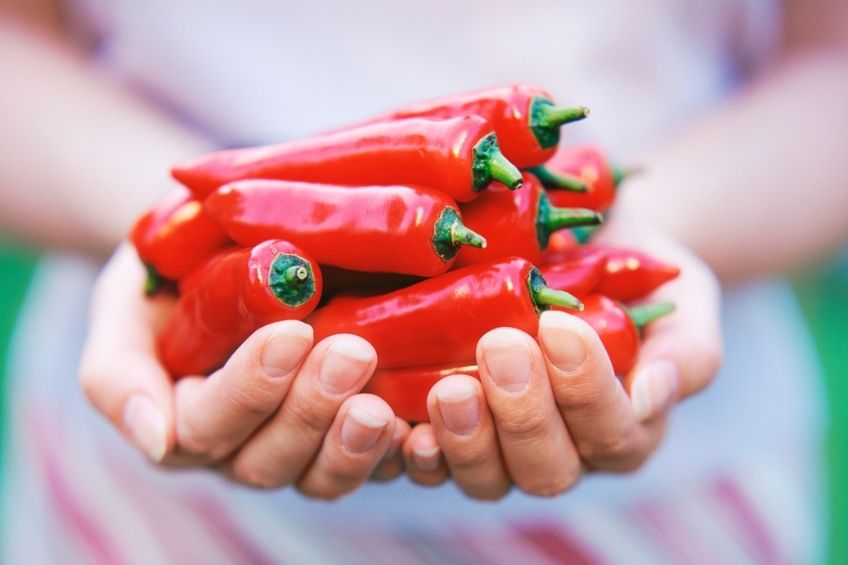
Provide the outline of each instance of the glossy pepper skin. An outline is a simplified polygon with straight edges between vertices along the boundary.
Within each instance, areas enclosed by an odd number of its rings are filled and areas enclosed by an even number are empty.
[[[130,234],[130,238],[141,260],[158,274],[168,279],[178,280],[190,273],[204,261],[228,245],[229,240],[224,232],[204,211],[201,204],[186,189],[178,188],[165,196],[137,221]]]
[[[580,298],[596,292],[599,285],[605,276],[606,266],[606,258],[601,255],[588,255],[590,256],[572,258],[565,262],[557,263],[545,263],[539,266],[540,271],[550,287],[558,290],[562,290]]]
[[[303,139],[262,147],[226,150],[210,153],[172,167],[172,176],[193,191],[200,200],[224,184],[251,178],[303,181],[347,185],[385,185],[404,184],[429,186],[442,190],[457,201],[470,201],[493,180],[498,180],[514,189],[520,186],[520,172],[502,156],[491,124],[475,115],[445,120],[412,119],[365,125]]]
[[[236,243],[251,246],[268,239],[285,239],[309,253],[319,264],[359,271],[393,273],[421,276],[433,276],[449,270],[461,245],[486,246],[486,240],[463,225],[457,204],[442,192],[431,188],[394,185],[390,186],[360,187],[354,190],[344,186],[273,180],[246,180],[225,185],[204,200],[204,209]]]
[[[537,166],[548,160],[554,153],[560,138],[560,125],[585,118],[589,112],[585,107],[564,108],[555,106],[549,93],[542,89],[524,84],[516,84],[484,89],[440,98],[412,105],[375,118],[371,123],[412,118],[435,118],[442,119],[468,115],[477,115],[489,121],[494,128],[504,155],[519,168]]]
[[[585,321],[596,331],[610,359],[615,374],[621,376],[629,372],[633,367],[637,359],[640,342],[640,334],[643,327],[661,317],[673,311],[674,307],[669,303],[656,303],[629,309],[622,303],[600,294],[594,294],[584,298],[584,310],[580,312],[571,312]]]
[[[566,268],[570,265],[594,258],[599,258],[603,261],[604,267],[601,277],[593,291],[625,302],[645,297],[661,286],[677,277],[680,273],[680,268],[654,258],[647,254],[639,251],[598,245],[585,245],[558,252],[548,252],[543,265],[543,275],[554,265]],[[555,289],[560,287],[552,284]],[[584,294],[574,293],[580,296]]]
[[[180,288],[181,294],[176,309],[159,341],[160,354],[164,365],[174,377],[197,374],[205,374],[221,365],[236,348],[256,329],[271,322],[290,319],[302,319],[312,312],[318,303],[322,286],[321,274],[315,262],[299,249],[285,241],[271,240],[257,245],[251,249],[228,249],[215,256],[182,282]]]
[[[364,388],[364,392],[372,393],[382,398],[390,405],[396,416],[405,419],[410,422],[426,422],[430,420],[427,408],[427,400],[430,389],[441,379],[451,375],[459,374],[468,375],[479,379],[479,369],[474,359],[464,362],[456,362],[418,367],[390,369],[378,369],[371,378]]]
[[[562,148],[543,166],[531,170],[549,190],[548,194],[553,205],[563,207],[585,207],[602,213],[608,210],[615,200],[617,187],[623,177],[623,173],[618,169],[613,168],[604,153],[596,146],[586,145],[581,147]],[[575,181],[586,188],[585,192],[574,192]]]
[[[477,341],[488,331],[499,326],[511,326],[536,335],[539,313],[553,303],[569,307],[579,307],[579,302],[568,294],[548,289],[536,268],[526,260],[519,258],[506,258],[498,261],[475,265],[449,272],[400,290],[377,296],[352,298],[340,296],[318,310],[306,320],[313,326],[316,341],[337,333],[353,333],[369,341],[376,349],[378,356],[378,368],[408,367],[474,358]]]
[[[541,263],[550,237],[555,231],[567,228],[599,224],[603,218],[592,210],[576,208],[557,208],[552,206],[542,185],[532,174],[524,173],[522,189],[512,192],[495,184],[473,202],[460,206],[465,224],[471,230],[486,234],[487,246],[483,249],[460,249],[454,267],[460,267],[508,256],[520,256],[535,264]]]

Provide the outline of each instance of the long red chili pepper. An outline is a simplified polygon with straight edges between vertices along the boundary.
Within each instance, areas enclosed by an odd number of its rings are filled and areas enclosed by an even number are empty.
[[[592,258],[601,258],[604,263],[603,274],[593,291],[625,302],[638,299],[648,295],[661,286],[679,276],[680,268],[656,259],[645,253],[634,250],[595,245],[586,245],[559,252],[548,252],[543,263],[543,275],[553,266],[567,269],[571,265]],[[551,284],[555,288],[560,288],[557,284]],[[569,288],[562,288],[570,292]],[[580,296],[584,294],[574,293]]]
[[[136,249],[139,256],[148,268],[151,276],[148,281],[148,292],[155,290],[153,286],[157,275],[170,279],[177,280],[188,274],[217,251],[224,248],[230,241],[221,229],[204,211],[201,204],[186,190],[180,187],[166,195],[137,221],[130,234],[130,239]]]
[[[367,125],[264,147],[227,150],[210,153],[173,167],[172,175],[202,199],[225,183],[252,178],[302,181],[354,185],[382,185],[405,184],[430,186],[443,191],[458,201],[471,201],[495,179],[514,189],[520,186],[520,171],[502,155],[492,125],[476,115],[445,120],[413,119]]]
[[[544,189],[533,175],[524,173],[522,189],[514,192],[495,186],[473,202],[461,206],[464,222],[471,229],[486,234],[488,245],[483,249],[460,249],[454,266],[459,267],[509,256],[520,256],[535,264],[541,262],[551,234],[555,231],[567,228],[600,224],[602,217],[592,210],[577,208],[559,208],[552,206]]]
[[[546,263],[539,266],[540,271],[550,287],[558,290],[562,290],[578,297],[584,297],[594,292],[605,276],[607,262],[605,257],[601,255],[589,255],[584,257],[573,258],[568,261],[559,263]]]
[[[549,191],[549,197],[554,205],[564,207],[586,207],[604,213],[615,200],[617,186],[621,183],[625,175],[622,169],[611,166],[603,152],[597,146],[587,145],[578,147],[562,148],[544,165],[530,170],[547,188],[554,189]],[[585,192],[574,192],[575,187],[585,187]]]
[[[461,246],[486,247],[486,239],[463,225],[457,204],[443,193],[432,188],[403,186],[359,187],[355,190],[343,186],[286,181],[246,180],[225,185],[204,200],[204,208],[233,240],[242,245],[252,245],[268,239],[284,239],[305,250],[319,263],[353,270],[431,276],[447,271],[453,263]]]
[[[305,318],[318,305],[322,284],[321,273],[314,262],[304,253],[289,243],[278,239],[259,244],[251,249],[228,250],[217,255],[184,280],[180,287],[181,294],[177,307],[160,340],[160,355],[165,366],[175,378],[193,374],[203,374],[222,364],[231,353],[256,329],[274,321]]]
[[[467,115],[478,115],[489,121],[494,128],[503,152],[512,163],[521,168],[539,165],[552,157],[560,138],[560,125],[583,119],[590,113],[586,107],[556,107],[549,93],[542,89],[524,84],[518,84],[480,90],[431,100],[394,111],[374,119],[371,123],[410,118],[448,118]]]
[[[584,311],[572,313],[588,323],[598,334],[608,354],[616,375],[625,375],[635,364],[638,354],[641,331],[646,325],[674,311],[674,305],[667,302],[643,305],[629,308],[622,303],[600,294],[594,294],[584,298]]]
[[[502,326],[516,327],[535,335],[538,323],[538,314],[553,304],[574,308],[579,307],[579,301],[567,293],[547,288],[538,270],[529,262],[520,258],[507,258],[500,261],[470,266],[431,278],[409,287],[383,295],[363,298],[336,298],[306,319],[314,328],[316,341],[335,333],[354,333],[368,340],[378,351],[378,368],[417,366],[473,358],[478,339],[489,330]]]

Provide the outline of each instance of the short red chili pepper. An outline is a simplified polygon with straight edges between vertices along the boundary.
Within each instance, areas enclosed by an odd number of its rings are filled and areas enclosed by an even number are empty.
[[[550,189],[549,196],[554,206],[569,207],[586,207],[604,213],[615,200],[617,186],[621,183],[625,175],[622,169],[611,166],[603,152],[596,146],[587,145],[578,147],[562,148],[543,166],[529,170],[540,179],[544,186]],[[574,192],[575,188],[585,187],[585,192]]]
[[[388,369],[378,369],[365,386],[364,391],[379,396],[387,402],[397,416],[411,422],[426,422],[430,420],[427,408],[427,400],[430,389],[440,380],[450,375],[461,374],[479,378],[479,369],[474,359],[464,362],[454,362],[428,366]]]
[[[459,267],[509,256],[520,256],[535,264],[542,261],[552,233],[560,229],[599,224],[603,220],[599,214],[591,210],[579,208],[559,208],[552,206],[543,187],[533,175],[524,173],[522,189],[514,192],[495,186],[473,202],[460,206],[464,222],[471,229],[486,234],[488,244],[485,249],[460,249],[454,266]]]
[[[520,186],[520,171],[501,154],[494,131],[489,123],[476,115],[445,120],[412,119],[366,125],[307,138],[264,147],[225,150],[211,153],[173,167],[171,175],[202,198],[226,183],[251,178],[304,181],[348,185],[382,185],[405,184],[430,186],[441,190],[458,201],[470,201],[494,179],[514,189]]]
[[[481,116],[493,125],[504,155],[519,168],[541,165],[553,155],[560,138],[560,126],[587,117],[590,111],[584,107],[556,107],[549,93],[539,88],[523,84],[518,84],[480,90],[431,100],[400,109],[374,119],[371,123],[410,118],[435,118],[442,119],[467,115]]]
[[[600,294],[594,294],[584,298],[584,311],[573,313],[588,323],[597,333],[608,354],[616,375],[624,375],[632,369],[637,359],[642,329],[652,322],[674,311],[674,305],[666,302],[645,305],[629,308],[622,303]]]
[[[223,231],[204,211],[201,204],[186,190],[180,187],[166,195],[137,221],[130,234],[130,239],[135,247],[139,256],[148,268],[151,276],[148,280],[148,292],[154,291],[155,280],[157,275],[176,281],[188,274],[216,252],[227,246],[229,240]]]
[[[627,249],[595,245],[586,245],[559,252],[547,252],[544,264],[547,268],[557,265],[566,268],[576,262],[580,262],[590,258],[602,258],[604,263],[603,275],[593,291],[625,302],[645,297],[661,286],[677,277],[680,273],[680,269],[674,265],[658,260],[643,252]],[[551,284],[555,288],[561,287]],[[548,271],[543,269],[543,274]]]
[[[322,284],[321,274],[316,264],[303,252],[286,241],[270,240],[249,249],[227,250],[215,256],[181,283],[179,303],[159,341],[161,357],[164,365],[174,377],[196,374],[204,374],[221,365],[236,348],[256,329],[271,322],[289,319],[302,319],[312,312],[320,299]]]
[[[569,294],[548,288],[538,270],[529,262],[520,258],[506,258],[499,261],[469,266],[428,279],[409,287],[383,295],[363,298],[336,298],[306,319],[313,326],[316,341],[335,333],[354,333],[367,340],[377,349],[379,368],[418,366],[474,358],[477,340],[488,331],[499,326],[512,326],[535,335],[538,324],[538,314],[553,304],[579,309],[579,301]]]
[[[354,190],[344,186],[273,180],[245,180],[225,185],[204,200],[204,208],[234,241],[247,247],[268,239],[284,239],[305,250],[319,263],[353,270],[431,276],[447,271],[453,264],[461,245],[486,247],[486,239],[464,226],[456,202],[440,191],[426,187],[394,186],[359,187]]]

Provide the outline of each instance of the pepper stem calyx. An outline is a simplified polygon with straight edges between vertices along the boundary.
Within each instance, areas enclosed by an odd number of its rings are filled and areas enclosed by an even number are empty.
[[[454,208],[446,207],[434,225],[434,234],[432,240],[433,246],[438,256],[446,262],[455,257],[461,245],[468,245],[479,248],[485,248],[487,243],[485,238],[463,224],[458,213]]]
[[[310,263],[297,255],[280,253],[274,258],[271,264],[268,276],[268,286],[272,293],[282,302],[290,307],[295,308],[306,302],[313,297],[316,291],[314,275]]]
[[[669,314],[675,310],[675,303],[667,302],[658,302],[660,303],[647,304],[625,309],[628,316],[634,324],[640,331],[649,324]]]
[[[522,184],[521,172],[501,153],[495,133],[490,133],[477,142],[473,149],[472,178],[474,190],[479,191],[485,189],[493,180],[502,183],[512,190],[519,188]]]
[[[541,97],[536,97],[531,101],[529,116],[529,125],[540,146],[546,148],[555,147],[559,141],[559,128],[564,124],[584,119],[589,115],[590,110],[584,106],[570,107],[557,107],[548,99]]]

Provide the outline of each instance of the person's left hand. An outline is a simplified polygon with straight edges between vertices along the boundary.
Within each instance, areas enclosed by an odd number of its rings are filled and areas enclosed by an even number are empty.
[[[607,243],[639,248],[681,267],[682,275],[653,294],[650,301],[674,301],[677,311],[647,327],[636,367],[621,382],[615,375],[600,339],[588,324],[573,315],[551,311],[542,314],[537,338],[512,328],[496,328],[481,338],[477,350],[480,380],[464,375],[447,376],[430,390],[428,405],[431,423],[415,426],[404,446],[407,471],[413,481],[425,485],[440,484],[449,476],[470,498],[496,499],[505,495],[513,484],[526,493],[542,496],[554,496],[574,486],[585,471],[627,472],[641,467],[662,440],[668,411],[676,402],[704,388],[716,373],[722,354],[718,319],[719,289],[713,274],[693,255],[659,234],[612,228],[601,235]]]

